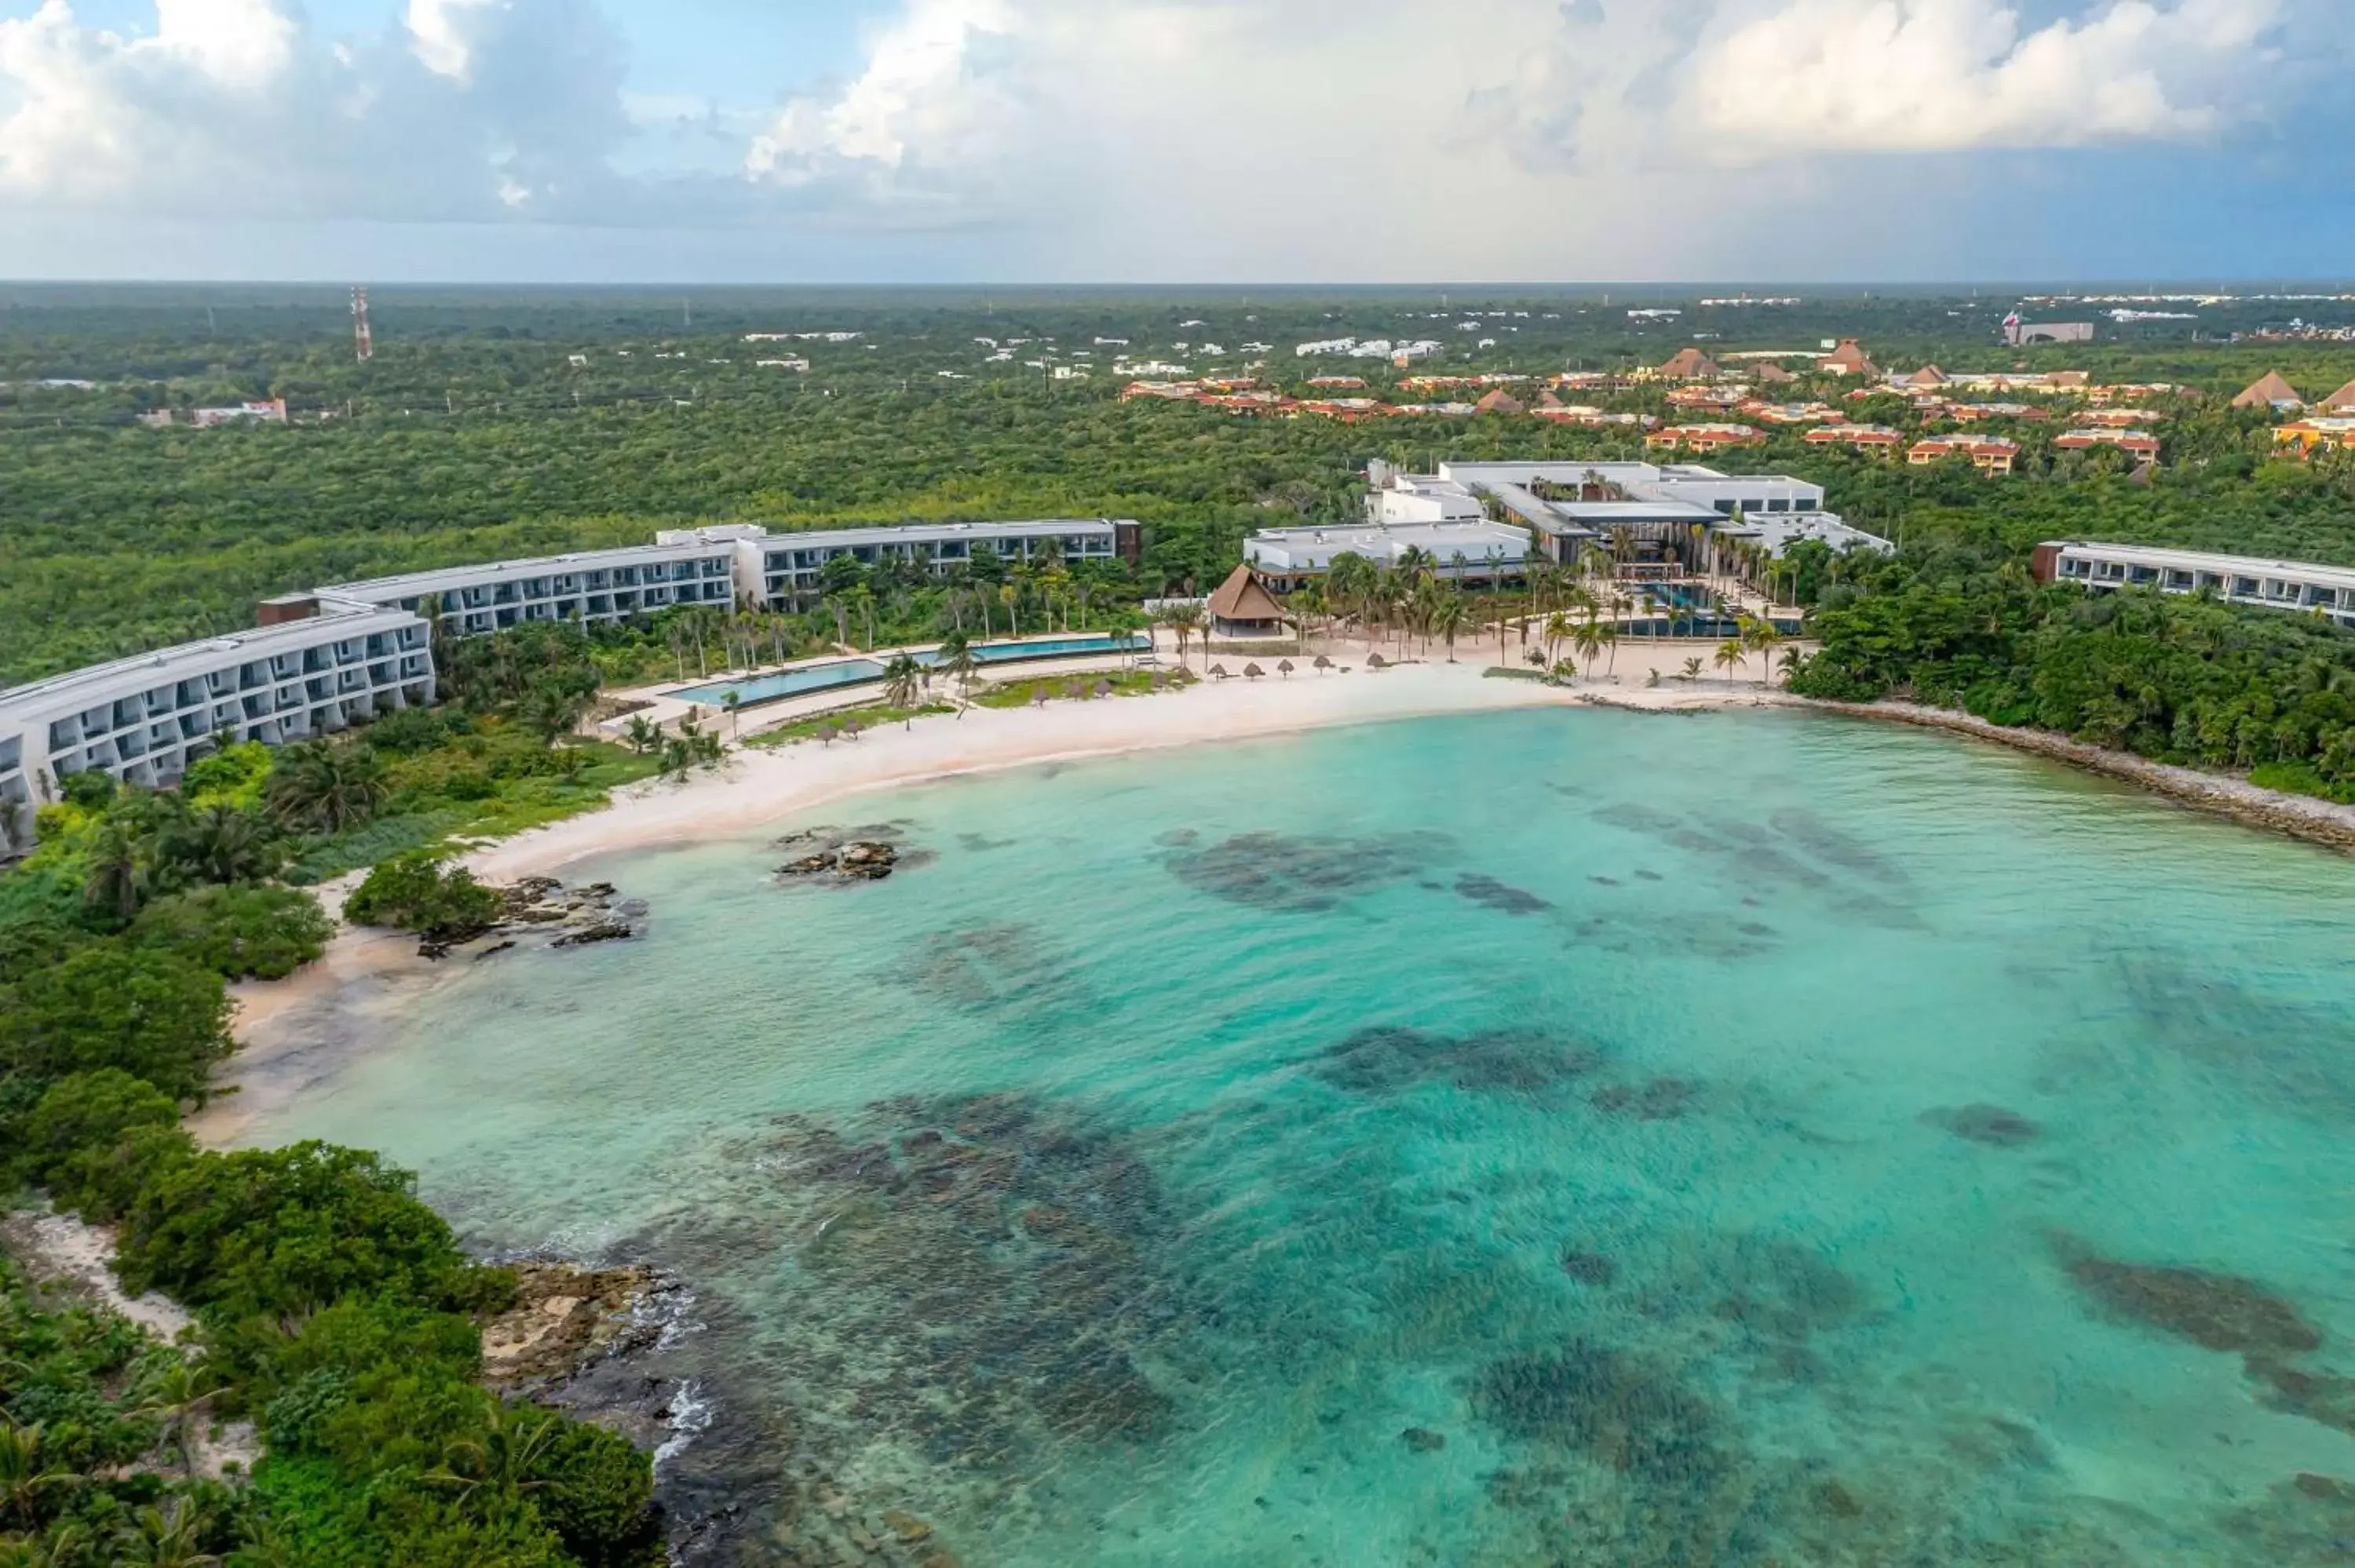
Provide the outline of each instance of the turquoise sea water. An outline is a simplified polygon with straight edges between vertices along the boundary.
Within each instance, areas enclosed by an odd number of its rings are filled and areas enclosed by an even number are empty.
[[[693,1379],[711,1424],[663,1473],[683,1513],[746,1503],[709,1538],[715,1561],[820,1561],[863,1510],[920,1515],[964,1564],[2322,1563],[2355,1554],[2354,880],[2346,863],[1991,748],[1901,729],[1787,714],[1667,717],[1579,711],[1426,720],[959,781],[837,807],[811,821],[897,823],[926,857],[875,885],[780,885],[768,840],[612,858],[583,869],[654,905],[643,941],[490,959],[415,1009],[400,1033],[258,1137],[325,1136],[389,1150],[476,1244],[655,1260],[689,1281],[698,1328],[655,1359],[661,1375]]]

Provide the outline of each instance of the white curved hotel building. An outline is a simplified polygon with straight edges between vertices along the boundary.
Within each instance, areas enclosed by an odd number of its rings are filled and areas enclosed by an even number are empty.
[[[277,744],[324,736],[400,707],[431,704],[435,696],[429,608],[451,635],[483,635],[538,621],[614,622],[674,608],[797,604],[815,593],[821,570],[833,557],[928,563],[936,574],[970,564],[981,549],[1019,561],[1056,553],[1070,561],[1137,559],[1138,524],[1132,521],[1058,519],[1019,523],[946,524],[770,535],[760,525],[741,524],[663,532],[649,545],[436,569],[329,587],[264,601],[257,627],[0,690],[0,856],[30,847],[33,810],[58,799],[63,777],[93,768],[142,786],[169,786],[222,738]]]

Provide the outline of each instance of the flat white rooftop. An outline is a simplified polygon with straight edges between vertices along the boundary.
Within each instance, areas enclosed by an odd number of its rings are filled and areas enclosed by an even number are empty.
[[[1527,531],[1506,524],[1468,521],[1306,527],[1261,531],[1244,540],[1244,556],[1255,564],[1275,570],[1324,571],[1337,554],[1356,554],[1378,564],[1392,564],[1409,548],[1426,552],[1443,571],[1453,569],[1459,555],[1466,570],[1486,568],[1492,551],[1500,565],[1518,565],[1526,560],[1531,541]]]
[[[435,592],[439,588],[473,586],[490,579],[536,577],[561,571],[587,571],[733,554],[734,544],[726,538],[675,544],[652,544],[430,569],[336,585],[321,592],[346,594],[371,599],[389,599]]]
[[[1060,534],[1110,536],[1115,530],[1115,520],[1104,518],[1084,519],[1048,519],[1022,522],[967,522],[795,531],[772,532],[761,542],[765,549],[804,548],[961,539],[981,542]]]
[[[2111,561],[2127,565],[2260,577],[2295,578],[2302,582],[2326,583],[2340,588],[2355,588],[2355,567],[2124,544],[2052,541],[2047,545],[2068,556]]]
[[[101,693],[117,694],[127,686],[149,686],[237,662],[421,624],[416,616],[400,609],[322,599],[317,616],[181,644],[0,690],[0,710],[90,700]]]

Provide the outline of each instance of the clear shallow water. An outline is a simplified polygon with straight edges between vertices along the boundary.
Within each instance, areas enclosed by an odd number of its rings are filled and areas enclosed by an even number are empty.
[[[721,1492],[750,1503],[718,1557],[775,1562],[779,1542],[841,1539],[826,1502],[921,1515],[964,1563],[2292,1563],[2341,1561],[2355,1530],[2355,1230],[2348,1150],[2355,1112],[2355,882],[2343,860],[2189,815],[2011,754],[1906,730],[1774,713],[1686,718],[1555,712],[1423,721],[963,781],[841,806],[813,821],[892,820],[939,858],[871,886],[778,886],[765,841],[609,859],[591,868],[655,907],[642,942],[490,959],[418,1007],[401,1034],[259,1137],[334,1137],[392,1151],[477,1244],[650,1256],[692,1281],[700,1322],[656,1370],[698,1380],[718,1416],[666,1475],[690,1514]]]

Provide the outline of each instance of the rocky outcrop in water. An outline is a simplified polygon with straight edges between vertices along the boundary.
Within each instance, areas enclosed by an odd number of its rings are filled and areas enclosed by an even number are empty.
[[[775,869],[779,878],[787,881],[816,880],[842,886],[887,879],[898,869],[911,868],[932,858],[927,852],[909,850],[904,844],[904,829],[889,823],[847,830],[824,826],[792,834],[777,842],[776,847],[795,856]]]
[[[535,876],[493,889],[499,898],[498,913],[484,928],[452,938],[421,939],[420,954],[436,960],[470,947],[477,959],[529,944],[562,948],[634,938],[640,933],[649,909],[644,900],[623,897],[611,883],[596,882],[573,889],[553,877]]]

